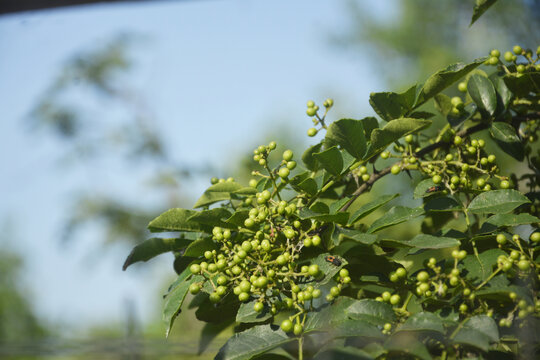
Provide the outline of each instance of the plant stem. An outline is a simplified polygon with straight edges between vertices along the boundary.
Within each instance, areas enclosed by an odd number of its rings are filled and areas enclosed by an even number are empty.
[[[391,172],[392,165],[382,170],[377,173],[372,174],[371,178],[359,187],[357,189],[353,194],[349,202],[348,201],[340,211],[346,211],[359,196],[378,180]],[[450,142],[441,140],[425,147],[413,154],[417,158],[421,157],[434,150],[446,145],[450,145]],[[487,123],[482,123],[460,131],[456,134],[457,136],[464,137],[476,132],[487,129],[490,125]]]
[[[401,309],[402,311],[406,311],[407,309],[407,307],[409,303],[413,296],[413,294],[411,291],[408,296]]]
[[[303,360],[303,336],[302,336],[298,338],[298,360]]]

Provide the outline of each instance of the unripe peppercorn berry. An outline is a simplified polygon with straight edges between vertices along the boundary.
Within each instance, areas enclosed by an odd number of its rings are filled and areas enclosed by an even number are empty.
[[[429,278],[429,274],[426,271],[422,271],[418,273],[417,276],[418,281],[422,282],[426,282]]]
[[[281,324],[281,329],[285,332],[289,332],[293,329],[293,325],[291,320],[287,319],[285,320],[283,320]]]
[[[395,175],[399,174],[401,170],[399,165],[395,164],[397,165],[392,166],[391,169],[391,173]]]
[[[309,275],[313,276],[314,277],[318,275],[320,270],[319,271],[319,266],[317,264],[313,264],[309,266],[308,271]]]
[[[282,156],[283,160],[288,161],[292,160],[294,154],[293,153],[291,150],[285,150]]]
[[[540,242],[540,232],[534,232],[530,235],[530,239],[531,241],[537,243],[535,242]]]
[[[290,173],[290,170],[288,168],[284,167],[285,168],[281,168],[278,172],[278,175],[282,178],[284,179],[288,177]]]
[[[313,137],[317,135],[318,132],[316,128],[309,128],[307,132],[307,134],[309,137]]]

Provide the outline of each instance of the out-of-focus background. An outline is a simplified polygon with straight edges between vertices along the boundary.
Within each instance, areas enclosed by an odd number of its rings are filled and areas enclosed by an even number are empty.
[[[492,47],[506,52],[518,39],[522,46],[535,48],[540,42],[540,4],[533,0],[498,1],[473,27],[468,27],[474,1],[392,0],[378,1],[280,0],[274,1],[238,0],[128,1],[62,6],[76,1],[0,0],[0,317],[0,358],[25,359],[44,357],[59,359],[88,358],[209,358],[230,334],[229,328],[211,342],[199,340],[202,327],[191,311],[182,314],[167,342],[164,338],[165,325],[161,323],[161,296],[175,276],[169,254],[121,271],[122,264],[132,246],[147,238],[146,223],[170,207],[191,207],[213,175],[248,181],[251,149],[271,140],[298,153],[313,140],[305,135],[312,122],[305,114],[305,101],[312,99],[321,103],[328,96],[336,101],[329,118],[373,116],[368,100],[370,91],[398,91],[455,61],[468,61],[487,54]],[[407,191],[407,181],[400,176],[377,183],[375,194],[388,188]],[[407,227],[401,227],[401,236],[407,236]]]

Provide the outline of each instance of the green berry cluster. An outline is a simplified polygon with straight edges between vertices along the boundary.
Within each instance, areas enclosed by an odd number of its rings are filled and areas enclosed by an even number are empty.
[[[309,100],[307,103],[307,107],[306,114],[310,117],[312,117],[312,120],[315,127],[310,128],[308,129],[307,134],[309,137],[313,137],[317,135],[321,128],[326,129],[325,119],[327,114],[329,110],[333,107],[334,103],[333,99],[329,98],[323,102],[323,104],[325,111],[323,115],[319,115],[318,110],[319,112],[319,106],[315,104],[314,100]],[[320,125],[319,129],[315,128]]]
[[[485,151],[485,141],[481,139],[470,139],[455,135],[452,142],[452,147],[446,154],[438,153],[431,159],[419,158],[416,154],[420,149],[413,136],[405,137],[406,146],[398,145],[393,146],[396,154],[384,150],[380,155],[382,159],[397,158],[401,160],[390,168],[390,172],[395,175],[399,174],[403,169],[416,170],[430,177],[435,185],[441,186],[440,190],[447,189],[451,194],[460,190],[471,191],[488,191],[494,188],[506,189],[510,187],[509,177],[499,176],[500,170],[496,163],[496,156]]]
[[[511,64],[506,66],[500,59],[501,53],[497,48],[490,51],[488,59],[485,61],[485,65],[500,66],[510,73],[522,74],[529,71],[540,71],[540,63],[538,63],[540,55],[540,45],[536,50],[536,59],[531,49],[523,49],[520,45],[515,45],[512,49],[512,51],[506,51],[503,56],[504,61]]]
[[[196,294],[206,287],[211,302],[217,303],[232,292],[240,302],[254,301],[253,308],[256,312],[266,311],[274,315],[281,311],[293,313],[280,324],[283,330],[298,335],[302,332],[307,312],[312,309],[312,301],[323,295],[316,282],[322,275],[318,264],[306,263],[301,258],[302,249],[321,246],[322,240],[317,230],[320,225],[317,221],[299,218],[298,206],[302,206],[301,200],[294,198],[288,201],[281,199],[279,192],[263,189],[253,195],[246,197],[238,210],[245,216],[242,225],[235,229],[213,227],[211,240],[218,245],[218,249],[204,251],[204,258],[190,266],[191,274],[202,275],[204,280],[190,285],[189,292]],[[276,143],[272,142],[266,146],[261,145],[255,149],[253,159],[268,170],[268,175],[254,172],[264,180],[270,180],[276,185],[275,190],[288,183],[289,171],[296,167],[292,150],[283,151],[282,161],[277,168],[271,170],[266,161],[270,152],[276,149]],[[336,280],[338,284],[330,289],[326,299],[331,301],[340,294],[342,287],[351,282],[348,271],[342,268]],[[252,178],[249,186],[257,188],[259,182]]]

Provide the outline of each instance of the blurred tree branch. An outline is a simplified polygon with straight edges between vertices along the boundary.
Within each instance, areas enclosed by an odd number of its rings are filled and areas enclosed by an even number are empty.
[[[133,2],[139,2],[147,0],[0,0],[0,14],[4,14],[13,13],[36,10],[40,10],[63,7],[92,4],[103,3]]]

